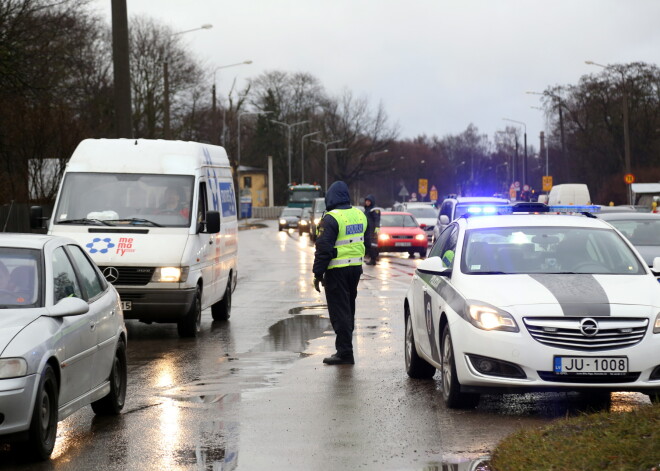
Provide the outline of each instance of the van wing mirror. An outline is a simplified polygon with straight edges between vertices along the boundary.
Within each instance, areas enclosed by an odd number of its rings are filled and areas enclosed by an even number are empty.
[[[218,211],[207,211],[205,220],[200,224],[204,226],[204,232],[214,234],[220,232],[220,215]]]
[[[48,218],[43,218],[43,210],[42,206],[31,206],[29,215],[30,221],[30,229],[43,229],[43,221]]]

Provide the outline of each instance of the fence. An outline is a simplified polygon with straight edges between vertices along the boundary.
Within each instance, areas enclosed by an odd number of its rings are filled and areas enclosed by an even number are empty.
[[[277,207],[279,206],[271,207],[256,207],[252,206],[252,218],[259,219],[277,219],[282,211],[283,207]]]

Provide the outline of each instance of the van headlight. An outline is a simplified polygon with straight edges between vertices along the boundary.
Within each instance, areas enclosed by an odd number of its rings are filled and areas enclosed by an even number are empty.
[[[189,267],[157,267],[155,270],[151,280],[151,282],[186,282],[189,270]]]
[[[656,334],[660,333],[660,313],[658,313],[655,320],[653,329],[653,333]]]
[[[519,329],[513,317],[509,313],[491,306],[476,304],[468,304],[468,320],[476,327],[485,330],[494,330],[514,332],[518,332]]]
[[[17,357],[19,358],[6,358],[0,359],[0,379],[6,379],[11,378],[22,377],[27,375],[27,361],[23,358]]]

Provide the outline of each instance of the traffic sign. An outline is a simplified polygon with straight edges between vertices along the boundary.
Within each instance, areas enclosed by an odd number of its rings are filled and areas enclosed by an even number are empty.
[[[519,181],[515,181],[517,182],[514,182],[514,188],[517,190],[515,191],[520,191],[520,186],[521,186]]]
[[[431,186],[430,195],[430,200],[433,201],[437,201],[438,197],[438,195],[437,188],[433,185]]]
[[[530,186],[526,184],[523,187],[523,191],[527,192],[528,191],[530,190]]]
[[[635,177],[633,174],[629,173],[624,175],[624,179],[625,183],[630,184],[634,183],[635,181]]]
[[[428,192],[428,179],[419,179],[418,182],[418,190],[419,194],[423,197],[425,197]]]
[[[409,193],[405,186],[406,185],[402,185],[401,189],[398,194],[398,196],[403,197],[405,197],[409,196]]]
[[[542,179],[542,191],[547,192],[551,191],[553,184],[553,177],[551,176],[543,176]]]

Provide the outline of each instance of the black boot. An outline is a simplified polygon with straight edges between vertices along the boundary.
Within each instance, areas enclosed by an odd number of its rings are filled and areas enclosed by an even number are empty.
[[[336,353],[331,356],[323,359],[323,363],[328,365],[332,365],[355,364],[354,357],[352,354],[340,356]]]

